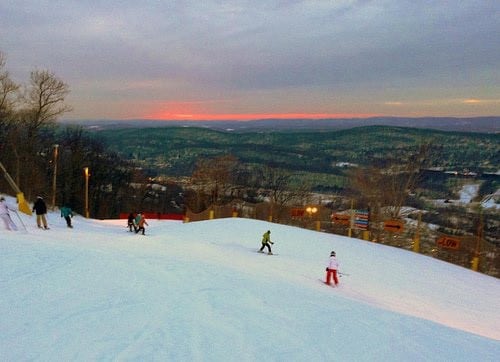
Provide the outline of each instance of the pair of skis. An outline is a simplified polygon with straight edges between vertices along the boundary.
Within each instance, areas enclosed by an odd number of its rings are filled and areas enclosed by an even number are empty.
[[[329,286],[333,288],[338,287],[338,285],[333,284],[335,283],[330,283],[330,284],[326,282],[322,279],[317,279],[323,284]],[[339,272],[338,273],[339,277],[345,276],[349,276],[350,274]]]
[[[261,254],[272,255],[279,255],[275,253],[270,252],[272,253],[270,253],[266,252],[258,250],[257,249],[257,253]]]

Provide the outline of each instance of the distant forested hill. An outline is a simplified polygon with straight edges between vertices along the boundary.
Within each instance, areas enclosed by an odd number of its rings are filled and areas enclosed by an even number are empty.
[[[331,119],[266,119],[246,121],[198,121],[124,120],[70,120],[62,121],[63,124],[80,125],[87,128],[98,129],[146,128],[172,126],[180,126],[208,128],[216,130],[232,130],[242,132],[279,131],[337,130],[378,125],[381,126],[404,127],[450,131],[488,133],[500,133],[500,117],[496,116],[490,117],[465,117],[461,118],[453,117],[383,117],[361,118]]]
[[[353,163],[362,165],[377,164],[390,157],[394,158],[412,152],[421,144],[431,142],[435,147],[432,166],[452,170],[466,170],[478,172],[497,172],[500,165],[500,134],[463,132],[446,132],[437,130],[383,126],[368,126],[340,130],[264,131],[254,132],[224,131],[194,127],[117,128],[96,131],[95,136],[104,139],[111,149],[129,159],[135,160],[152,175],[186,176],[191,174],[198,159],[228,154],[234,155],[243,163],[251,165],[267,164],[297,172],[324,175],[342,173],[342,163]]]

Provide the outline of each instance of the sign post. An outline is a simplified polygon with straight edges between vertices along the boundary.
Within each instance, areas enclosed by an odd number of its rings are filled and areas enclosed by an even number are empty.
[[[421,218],[422,214],[420,211],[418,215],[417,226],[414,238],[413,251],[417,253],[419,253],[420,249],[420,236]]]

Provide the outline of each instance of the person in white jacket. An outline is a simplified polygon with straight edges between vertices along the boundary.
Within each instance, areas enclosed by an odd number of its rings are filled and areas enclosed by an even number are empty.
[[[11,208],[7,203],[4,197],[2,195],[0,198],[0,219],[2,219],[7,230],[14,230],[14,231],[18,230],[17,227],[10,217],[9,210],[15,211],[15,209]]]
[[[339,264],[336,258],[336,254],[335,251],[332,251],[326,267],[326,279],[325,283],[329,285],[331,284],[331,282],[332,276],[336,287],[338,284],[338,278],[337,273],[339,266]]]

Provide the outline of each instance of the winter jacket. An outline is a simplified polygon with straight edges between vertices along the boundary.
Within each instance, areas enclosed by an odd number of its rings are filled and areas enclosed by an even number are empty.
[[[270,239],[270,232],[268,231],[264,233],[263,236],[262,240],[262,244],[272,243]]]
[[[38,197],[34,204],[32,212],[33,211],[35,211],[37,215],[47,214],[47,208],[45,203],[43,199]]]
[[[65,217],[65,218],[69,216],[73,216],[71,208],[67,207],[63,207],[60,209],[61,213],[61,217]]]
[[[143,225],[148,225],[148,223],[146,221],[144,216],[142,214],[138,222],[137,221],[137,225],[141,228],[145,226]]]
[[[326,267],[329,269],[334,270],[338,270],[339,264],[335,256],[331,256],[328,261]]]

